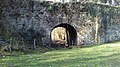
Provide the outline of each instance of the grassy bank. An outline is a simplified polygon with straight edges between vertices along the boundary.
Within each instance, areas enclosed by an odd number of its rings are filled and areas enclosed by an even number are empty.
[[[37,53],[36,51],[32,53],[23,54],[14,56],[2,56],[0,59],[0,67],[119,67],[120,65],[120,42],[116,42],[116,43],[105,44],[101,45],[88,47],[82,48],[65,49],[61,50],[56,50],[43,53],[39,53],[39,50]]]

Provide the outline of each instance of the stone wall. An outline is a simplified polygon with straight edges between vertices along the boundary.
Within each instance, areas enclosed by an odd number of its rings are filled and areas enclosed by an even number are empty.
[[[98,23],[98,34],[97,32],[98,36],[98,42],[101,43],[108,42],[119,41],[120,39],[120,34],[119,36],[120,32],[119,28],[120,24],[120,19],[119,21],[120,17],[120,10],[119,12],[120,8],[118,7],[114,7],[106,5],[102,5],[98,4],[99,5],[94,4],[94,5],[93,4],[89,4],[88,9],[89,10],[88,13],[90,13],[92,17],[94,17],[95,18],[97,23]],[[89,7],[92,6],[95,6],[93,7]]]
[[[22,38],[28,41],[33,41],[33,39],[36,39],[39,44],[43,43],[46,45],[50,44],[51,43],[50,34],[53,28],[58,25],[60,24],[64,24],[64,23],[68,24],[72,26],[76,29],[77,35],[77,42],[76,44],[78,45],[85,44],[83,45],[99,44],[107,42],[115,41],[119,41],[120,39],[120,29],[119,31],[120,24],[120,8],[118,7],[114,7],[106,5],[99,4],[93,3],[79,3],[81,2],[73,3],[64,3],[66,4],[56,3],[42,2],[27,0],[19,0],[21,1],[15,0],[4,0],[6,1],[1,1],[0,8],[1,11],[0,16],[0,24],[2,25],[0,29],[3,32],[0,32],[0,35],[12,37],[15,37],[19,39]]]

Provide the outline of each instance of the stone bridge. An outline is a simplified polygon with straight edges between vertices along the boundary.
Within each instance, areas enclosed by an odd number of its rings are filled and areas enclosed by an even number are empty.
[[[56,3],[42,2],[34,1],[20,0],[22,1],[14,0],[15,1],[10,0],[0,1],[0,13],[1,11],[0,18],[0,24],[1,24],[3,28],[0,29],[1,31],[1,35],[3,35],[2,33],[3,33],[12,37],[13,36],[18,38],[22,38],[27,40],[31,40],[36,39],[38,43],[47,45],[50,44],[59,44],[78,45],[83,45],[100,44],[108,42],[119,41],[120,39],[120,9],[119,7],[115,7],[103,4],[100,4],[88,2],[84,3],[86,2],[64,3],[65,4],[60,3]],[[58,30],[55,32],[59,32],[60,33],[56,33],[52,32],[56,29]],[[55,43],[53,40],[55,40],[56,39]]]

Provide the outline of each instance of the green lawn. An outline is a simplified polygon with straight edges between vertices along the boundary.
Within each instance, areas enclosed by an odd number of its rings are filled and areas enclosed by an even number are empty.
[[[106,44],[95,46],[88,47],[82,48],[65,49],[61,50],[56,50],[43,53],[36,52],[36,53],[25,54],[12,56],[4,56],[0,58],[0,67],[120,67],[120,42],[115,42],[117,43]]]

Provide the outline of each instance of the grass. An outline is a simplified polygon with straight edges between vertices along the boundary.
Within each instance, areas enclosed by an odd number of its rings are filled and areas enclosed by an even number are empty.
[[[32,53],[23,54],[14,56],[2,56],[0,59],[0,67],[119,67],[120,65],[120,42],[116,42],[116,43],[105,44],[101,45],[88,47],[82,48],[65,49],[51,51],[43,53],[37,52],[36,51]]]

